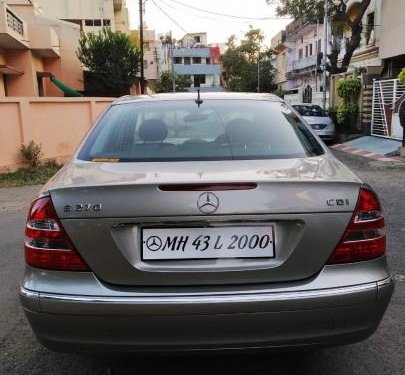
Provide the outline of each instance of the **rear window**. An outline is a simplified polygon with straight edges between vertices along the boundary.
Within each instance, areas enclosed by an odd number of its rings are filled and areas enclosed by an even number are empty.
[[[327,117],[328,115],[327,114],[320,106],[316,105],[293,105],[294,108],[299,112],[301,116],[305,116],[322,117]]]
[[[252,159],[292,158],[322,155],[323,149],[308,129],[287,105],[277,102],[250,100],[206,100],[199,106],[192,100],[128,103],[111,106],[93,130],[79,153],[79,159],[89,161],[111,161],[122,162],[145,161],[174,161]]]

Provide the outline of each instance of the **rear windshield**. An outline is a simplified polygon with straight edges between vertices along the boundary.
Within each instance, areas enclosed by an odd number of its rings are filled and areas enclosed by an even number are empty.
[[[293,105],[294,108],[303,116],[325,117],[329,116],[326,113],[320,106],[316,105]]]
[[[113,161],[118,162],[153,161],[225,160],[240,159],[294,158],[321,155],[324,151],[317,140],[290,108],[279,102],[251,100],[205,100],[198,106],[193,99],[170,101],[127,103],[112,106],[105,114],[91,133],[78,155],[79,159],[89,161]]]

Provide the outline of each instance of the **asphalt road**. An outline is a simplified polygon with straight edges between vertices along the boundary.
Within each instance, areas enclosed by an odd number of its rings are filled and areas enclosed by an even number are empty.
[[[23,259],[22,244],[24,223],[29,200],[39,187],[32,187],[17,189],[0,189],[0,374],[42,374],[149,374],[185,374],[189,375],[210,374],[252,374],[256,375],[265,374],[310,374],[347,375],[351,374],[384,375],[405,374],[405,174],[405,168],[391,168],[359,157],[336,152],[337,156],[346,163],[377,190],[382,200],[387,220],[387,227],[389,242],[389,256],[394,274],[397,280],[396,289],[390,306],[377,332],[370,338],[363,342],[347,346],[312,350],[251,355],[234,355],[201,357],[181,356],[160,358],[148,357],[107,357],[93,357],[81,355],[55,353],[41,347],[36,341],[26,321],[18,300],[17,292],[23,271]]]

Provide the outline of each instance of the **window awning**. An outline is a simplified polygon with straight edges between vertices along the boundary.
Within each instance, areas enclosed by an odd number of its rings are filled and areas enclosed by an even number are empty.
[[[56,78],[54,75],[50,75],[50,79],[53,84],[57,87],[64,93],[66,97],[82,97],[83,95],[67,85],[57,79]]]
[[[24,74],[24,71],[21,71],[16,68],[9,65],[0,64],[0,73],[6,75],[19,75]]]

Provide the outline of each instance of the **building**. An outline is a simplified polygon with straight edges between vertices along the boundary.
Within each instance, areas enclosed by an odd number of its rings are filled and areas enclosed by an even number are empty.
[[[79,91],[83,91],[83,74],[81,65],[76,55],[80,33],[79,26],[61,21],[48,19],[38,16],[31,0],[9,0],[0,2],[0,97],[9,96],[64,96],[63,92],[51,83],[50,77],[54,76],[72,88]]]
[[[146,27],[143,31],[143,42],[144,56],[143,60],[144,68],[144,76],[148,84],[156,82],[159,78],[158,53],[157,49],[159,44],[156,40],[156,34],[154,30],[146,29]],[[139,30],[131,30],[130,35],[135,44],[139,47],[140,36],[139,35]]]
[[[122,33],[129,34],[129,15],[125,0],[34,0],[40,13],[45,17],[62,20],[80,25],[80,30],[86,32],[94,32],[98,31],[104,26],[110,27],[114,31]]]
[[[220,46],[207,44],[207,33],[191,33],[185,35],[181,40],[177,42],[173,52],[174,70],[175,74],[190,76],[193,83],[189,91],[193,91],[199,88],[203,91],[222,91],[221,80],[221,66],[218,60],[220,53]]]
[[[275,82],[279,89],[291,93],[284,98],[291,103],[304,102],[322,104],[323,88],[322,73],[320,63],[320,54],[323,49],[323,24],[312,23],[308,21],[297,19],[286,26],[286,29],[278,33],[271,41],[271,48],[277,55],[275,59],[276,69]]]
[[[273,57],[272,65],[276,68],[276,72],[274,78],[274,82],[277,86],[278,91],[288,91],[288,83],[286,74],[287,64],[287,57],[288,49],[286,41],[286,35],[284,30],[282,30],[271,39],[271,49],[273,53],[272,59]]]
[[[405,8],[405,2],[402,0],[383,0],[382,4],[380,30],[379,56],[382,60],[383,66],[383,76],[389,78],[396,78],[401,70],[401,69],[405,67],[405,45],[404,41],[405,31],[405,24],[404,20]]]

